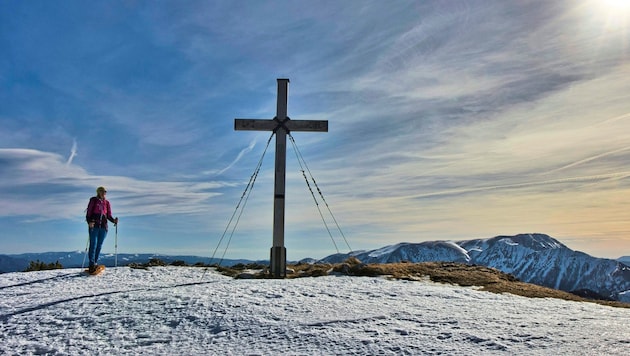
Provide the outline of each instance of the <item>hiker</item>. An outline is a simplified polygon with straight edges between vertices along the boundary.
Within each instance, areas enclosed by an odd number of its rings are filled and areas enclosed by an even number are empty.
[[[88,252],[89,260],[89,272],[92,273],[96,271],[98,260],[102,245],[106,237],[108,229],[107,221],[110,221],[116,225],[118,222],[118,217],[114,218],[112,216],[112,212],[110,203],[105,197],[107,190],[100,185],[96,190],[97,195],[90,199],[87,210],[86,219],[89,229],[89,248]]]

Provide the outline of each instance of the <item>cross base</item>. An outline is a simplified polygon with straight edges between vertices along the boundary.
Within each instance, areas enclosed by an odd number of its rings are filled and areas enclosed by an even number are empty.
[[[272,278],[281,279],[286,277],[286,248],[283,246],[273,246],[270,252],[271,256],[270,263],[270,275]]]

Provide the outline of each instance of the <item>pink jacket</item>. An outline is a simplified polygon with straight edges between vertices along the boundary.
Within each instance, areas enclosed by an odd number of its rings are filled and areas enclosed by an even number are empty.
[[[100,199],[95,196],[89,200],[86,216],[87,223],[94,222],[96,227],[108,229],[107,222],[109,219],[112,223],[115,221],[112,215],[111,205],[108,200],[104,199]]]

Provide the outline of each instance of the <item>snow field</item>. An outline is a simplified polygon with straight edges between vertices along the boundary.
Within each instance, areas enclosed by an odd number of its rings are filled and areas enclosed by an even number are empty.
[[[166,354],[209,355],[266,355],[281,352],[287,355],[333,355],[353,354],[404,355],[433,354],[466,355],[519,354],[626,355],[630,346],[630,310],[552,299],[532,299],[510,295],[499,295],[467,288],[428,282],[393,281],[381,278],[335,276],[286,280],[235,280],[200,268],[160,267],[143,270],[108,268],[101,276],[87,276],[78,269],[6,274],[0,275],[0,354],[15,355],[43,354],[74,355],[78,354],[107,355]]]

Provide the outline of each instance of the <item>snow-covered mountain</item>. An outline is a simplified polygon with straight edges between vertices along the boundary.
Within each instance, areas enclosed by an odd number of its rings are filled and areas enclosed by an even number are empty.
[[[630,302],[630,267],[618,260],[596,258],[582,252],[574,251],[550,236],[543,234],[521,234],[514,236],[499,236],[487,239],[479,239],[460,241],[438,241],[415,243],[402,243],[370,251],[360,251],[347,254],[335,254],[322,259],[322,262],[338,263],[351,256],[355,256],[364,263],[386,263],[406,260],[412,262],[445,261],[481,265],[495,268],[514,275],[520,280],[566,291],[590,290],[606,298]]]

